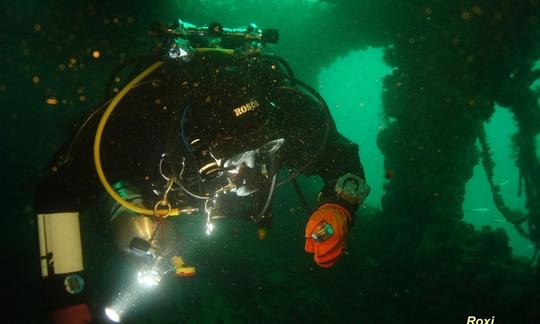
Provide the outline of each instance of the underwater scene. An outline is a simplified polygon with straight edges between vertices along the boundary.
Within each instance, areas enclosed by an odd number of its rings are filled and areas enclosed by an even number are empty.
[[[0,111],[3,182],[4,297],[4,323],[383,323],[540,324],[540,0],[317,0],[17,1],[1,0]]]

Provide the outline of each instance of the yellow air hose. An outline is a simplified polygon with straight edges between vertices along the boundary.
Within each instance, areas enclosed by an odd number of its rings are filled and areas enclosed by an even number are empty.
[[[196,48],[196,51],[200,53],[207,52],[220,52],[226,54],[233,55],[235,51],[230,49],[220,48]]]
[[[129,91],[138,83],[164,63],[162,62],[156,62],[146,69],[127,84],[113,99],[105,111],[99,122],[94,141],[93,156],[97,174],[101,183],[110,196],[122,206],[140,214],[152,216],[155,215],[154,210],[143,208],[130,203],[117,194],[108,181],[104,173],[101,162],[100,147],[103,132],[110,116],[118,104]],[[175,208],[170,211],[169,216],[179,216],[179,209]],[[157,210],[157,214],[163,215],[168,213],[168,209],[164,210]]]
[[[103,132],[110,116],[119,103],[130,90],[151,73],[163,64],[163,62],[158,61],[147,68],[132,80],[113,98],[100,120],[94,140],[93,155],[97,174],[102,185],[112,198],[122,206],[140,214],[152,216],[164,215],[167,216],[179,216],[181,211],[177,208],[169,209],[159,209],[153,210],[144,208],[130,203],[117,194],[108,181],[104,173],[101,162],[100,147]],[[196,52],[208,52],[212,51],[226,53],[224,54],[234,55],[234,50],[214,48],[197,48]]]

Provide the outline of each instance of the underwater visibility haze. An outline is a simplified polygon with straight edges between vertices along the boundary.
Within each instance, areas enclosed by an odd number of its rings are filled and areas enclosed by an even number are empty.
[[[130,204],[147,207],[150,217],[128,218],[104,188],[79,214],[80,226],[82,253],[67,249],[62,252],[84,265],[84,282],[77,275],[63,281],[68,296],[83,296],[95,323],[108,323],[118,315],[124,323],[525,323],[540,323],[540,2],[536,0],[275,0],[66,1],[1,1],[0,97],[2,138],[4,265],[10,323],[46,323],[50,308],[65,306],[52,301],[41,275],[64,264],[47,264],[51,254],[43,255],[41,195],[59,187],[40,188],[47,176],[61,171],[64,163],[92,168],[91,181],[101,181],[99,165],[96,172],[95,138],[102,113],[111,108],[101,144],[104,174],[120,179],[125,174],[142,174],[140,192],[120,180],[111,187]],[[309,168],[317,155],[325,172],[355,163],[340,146],[322,152],[331,135],[334,129],[359,147],[359,156],[369,189],[350,194],[364,202],[341,212],[354,214],[354,225],[344,231],[346,246],[334,265],[307,252],[306,224],[318,206],[317,196],[327,181]],[[221,126],[220,111],[196,109],[216,100],[219,108],[233,101],[235,118],[257,113],[239,128],[228,128],[215,137],[243,147],[242,154],[230,158],[230,148],[210,142],[203,149],[190,134],[205,134],[215,129],[190,122],[203,119]],[[210,33],[217,22],[232,39],[249,34],[249,23],[265,47],[241,47],[247,64],[212,65],[214,56],[229,62],[232,51],[216,50],[216,41],[224,48],[238,46]],[[286,100],[262,96],[239,102],[269,78],[268,84],[283,82],[279,92],[304,110],[280,111]],[[275,138],[275,129],[265,133],[263,146],[255,135],[283,112],[278,132],[293,133],[292,141]],[[176,256],[159,269],[140,267],[140,258],[157,258],[154,249]],[[206,190],[211,185],[216,194],[256,197],[246,203],[217,204]],[[241,73],[239,79],[227,79],[239,71],[250,70],[260,62],[269,62],[264,74],[255,80]],[[171,195],[178,200],[170,210],[186,217],[167,217],[167,227],[151,219],[166,211]],[[190,198],[207,201],[195,211],[180,210]],[[173,174],[194,179],[192,184],[169,181],[168,162]],[[281,158],[301,167],[274,170],[275,160]],[[125,241],[127,227],[149,240]],[[212,81],[227,89],[222,98],[213,97]],[[214,38],[203,46],[196,43],[203,30]],[[87,150],[88,158],[70,160],[69,153]],[[178,114],[174,104],[196,98]],[[158,171],[163,177],[157,186],[150,173]],[[140,282],[157,286],[143,289],[135,283],[138,273]],[[241,220],[250,208],[263,211]],[[234,174],[218,186],[219,174]],[[337,237],[341,232],[335,227],[324,235]],[[178,154],[177,146],[190,154],[168,160]],[[167,64],[172,59],[185,60],[181,65]],[[195,85],[190,91],[183,81],[184,77]],[[270,117],[260,112],[262,107],[270,107]],[[147,173],[146,162],[158,156]],[[163,96],[168,90],[178,94],[174,98]],[[201,68],[190,67],[192,62],[204,62]],[[159,112],[150,111],[152,104],[161,107]],[[248,173],[262,165],[259,175]],[[200,168],[189,167],[194,160]]]

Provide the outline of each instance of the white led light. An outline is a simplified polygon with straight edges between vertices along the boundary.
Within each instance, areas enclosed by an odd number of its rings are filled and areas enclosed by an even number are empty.
[[[150,270],[152,271],[142,271],[138,272],[137,277],[138,282],[143,285],[147,287],[154,287],[158,285],[161,279],[160,275],[154,270]]]
[[[207,223],[206,234],[209,235],[213,232],[214,228],[214,224],[212,223]]]
[[[116,323],[119,323],[120,321],[120,316],[117,311],[111,308],[105,308],[105,313],[110,320]]]
[[[105,309],[105,313],[108,318],[112,321],[118,323],[122,321],[122,317],[136,307],[139,300],[143,299],[146,294],[150,293],[150,289],[145,285],[134,282],[132,284],[127,286],[121,289],[121,291],[117,293],[112,303]]]

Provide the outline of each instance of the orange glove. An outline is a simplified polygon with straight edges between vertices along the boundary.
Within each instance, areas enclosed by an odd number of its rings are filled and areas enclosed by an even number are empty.
[[[305,251],[309,253],[314,253],[314,260],[320,267],[328,268],[335,264],[345,248],[345,239],[348,233],[351,216],[349,212],[342,206],[335,204],[328,203],[321,206],[311,215],[306,227],[305,236],[306,240]]]

